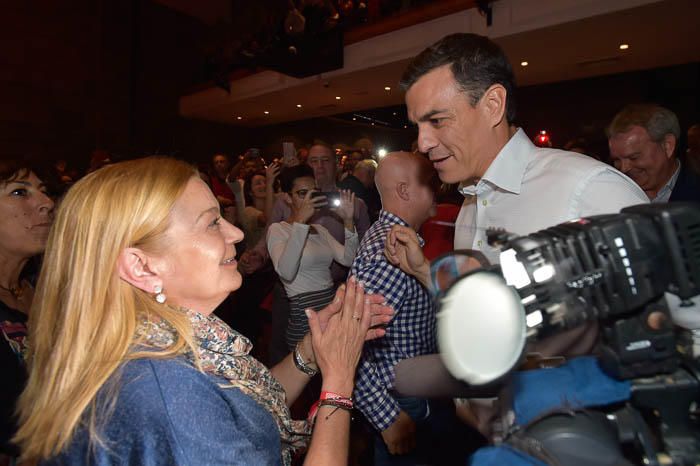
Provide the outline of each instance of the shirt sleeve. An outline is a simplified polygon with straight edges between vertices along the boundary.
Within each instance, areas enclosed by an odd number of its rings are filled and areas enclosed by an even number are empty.
[[[394,353],[390,347],[390,340],[386,337],[375,341],[366,343],[356,377],[356,387],[354,393],[354,398],[358,407],[377,431],[383,431],[395,422],[400,412],[400,406],[390,392],[393,382],[393,367],[397,361],[390,356]],[[381,257],[355,268],[355,277],[364,284],[367,291],[383,295],[389,305],[398,313],[401,309],[408,286],[408,277]],[[392,319],[396,319],[396,313]]]
[[[354,219],[358,237],[360,239],[362,239],[369,228],[370,224],[368,212],[367,207],[365,203],[362,199],[356,198]]]
[[[287,281],[292,281],[296,276],[299,268],[304,247],[309,231],[309,225],[297,223],[292,224],[291,233],[287,233],[283,227],[278,223],[270,225],[267,234],[267,242],[269,254],[276,272],[283,279]]]
[[[625,175],[611,167],[605,167],[582,181],[580,187],[576,193],[578,197],[572,217],[582,217],[605,214],[619,213],[621,209],[629,206],[649,203],[649,199],[637,184]]]
[[[277,223],[286,220],[290,213],[290,209],[281,196],[278,196],[273,206],[270,219],[268,219],[268,226],[274,223]]]
[[[348,229],[344,229],[345,238],[344,245],[340,244],[330,233],[327,229],[320,225],[314,224],[314,226],[323,236],[326,242],[332,250],[334,260],[345,267],[350,267],[352,264],[359,245],[359,240],[357,231],[349,231]]]

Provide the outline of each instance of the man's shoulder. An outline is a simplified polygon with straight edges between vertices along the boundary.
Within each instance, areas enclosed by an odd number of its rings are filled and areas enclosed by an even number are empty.
[[[691,168],[686,165],[681,165],[680,173],[671,194],[670,201],[700,201],[700,177]]]

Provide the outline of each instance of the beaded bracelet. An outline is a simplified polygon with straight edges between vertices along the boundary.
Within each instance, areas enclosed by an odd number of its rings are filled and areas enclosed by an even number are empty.
[[[296,368],[310,377],[314,377],[318,373],[318,369],[315,369],[305,362],[301,354],[300,350],[301,340],[295,347],[293,354],[293,360]]]
[[[348,411],[352,411],[353,407],[353,402],[351,398],[344,397],[332,392],[323,391],[319,400],[314,403],[309,411],[308,420],[312,425],[314,424],[319,408],[325,406],[335,407],[336,408],[325,417],[327,421],[339,408]]]

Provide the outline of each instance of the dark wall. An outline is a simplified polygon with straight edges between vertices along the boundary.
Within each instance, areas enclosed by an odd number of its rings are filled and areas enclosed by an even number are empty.
[[[127,137],[127,127],[125,123],[129,113],[128,86],[123,77],[129,75],[130,2],[105,2],[85,0],[66,0],[60,2],[38,1],[16,2],[4,2],[0,16],[0,100],[2,107],[0,114],[0,155],[22,156],[29,153],[64,158],[85,157],[95,147],[120,141]]]
[[[192,160],[207,160],[216,150],[236,154],[253,145],[279,153],[281,140],[294,137],[298,143],[307,144],[318,137],[331,144],[340,143],[351,145],[358,139],[367,138],[390,150],[409,149],[416,131],[373,127],[333,118],[321,118],[261,128],[249,129],[181,118],[178,114],[178,98],[190,90],[203,66],[203,50],[211,32],[197,20],[148,0],[65,0],[54,2],[34,0],[22,2],[4,2],[0,23],[0,156],[40,154],[47,159],[66,158],[75,165],[85,167],[91,150],[102,148],[124,157],[147,153],[174,153]],[[586,136],[603,156],[607,153],[604,128],[618,109],[630,102],[655,101],[676,111],[684,127],[700,120],[700,63],[518,89],[519,122],[531,136],[547,128],[556,147],[577,136]]]
[[[605,135],[605,128],[620,109],[629,103],[652,102],[665,106],[678,115],[683,133],[692,124],[700,121],[700,63],[682,65],[587,79],[520,88],[517,92],[519,123],[532,138],[541,130],[548,130],[555,147],[561,147],[572,138],[584,136],[601,156],[607,156],[607,141]]]

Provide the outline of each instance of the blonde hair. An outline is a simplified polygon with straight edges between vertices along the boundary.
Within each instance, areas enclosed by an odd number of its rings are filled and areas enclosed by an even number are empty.
[[[85,422],[92,442],[101,441],[96,427],[109,410],[96,407],[96,394],[124,361],[140,357],[171,357],[193,347],[190,325],[184,315],[158,303],[147,293],[121,280],[117,272],[118,255],[127,247],[136,247],[148,253],[162,254],[167,246],[164,235],[169,225],[170,211],[190,179],[197,176],[196,170],[186,163],[163,157],[150,157],[107,166],[86,176],[72,187],[61,204],[48,240],[47,248],[29,319],[30,369],[28,383],[18,402],[20,427],[14,441],[20,445],[24,459],[44,459],[57,454],[70,442],[77,426]],[[175,328],[179,337],[174,345],[160,352],[135,352],[135,328],[141,318],[165,320]]]

